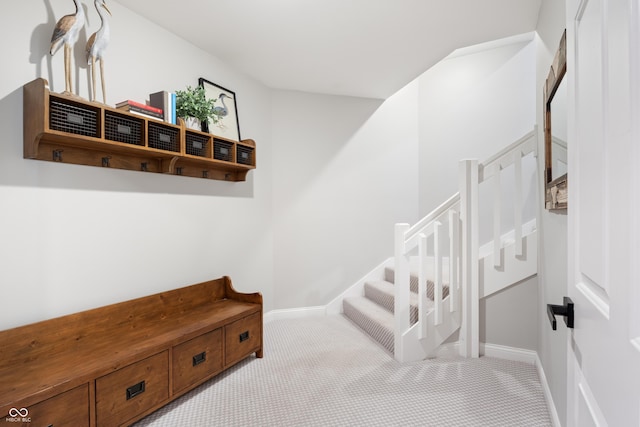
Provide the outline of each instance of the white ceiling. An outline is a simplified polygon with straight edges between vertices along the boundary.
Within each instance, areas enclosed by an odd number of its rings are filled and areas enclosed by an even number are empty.
[[[511,36],[535,30],[541,0],[211,0],[181,0],[177,2],[150,0],[116,0],[121,4],[203,49],[237,69],[270,87],[311,92],[380,98],[388,97],[428,69],[455,49]]]

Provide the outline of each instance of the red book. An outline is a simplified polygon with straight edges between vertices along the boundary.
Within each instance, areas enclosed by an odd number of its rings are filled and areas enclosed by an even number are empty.
[[[163,114],[163,110],[159,108],[154,107],[141,103],[131,100],[127,100],[116,104],[116,108],[119,108],[125,106],[130,106],[145,110],[158,114],[162,115]]]

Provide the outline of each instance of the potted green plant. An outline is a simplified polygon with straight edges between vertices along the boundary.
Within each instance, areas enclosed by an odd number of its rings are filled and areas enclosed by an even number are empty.
[[[201,123],[206,123],[209,119],[213,123],[218,123],[218,118],[214,112],[215,100],[211,99],[207,99],[205,89],[201,86],[192,87],[188,85],[185,91],[180,90],[176,91],[176,117],[183,118],[188,128],[199,130],[201,129]]]

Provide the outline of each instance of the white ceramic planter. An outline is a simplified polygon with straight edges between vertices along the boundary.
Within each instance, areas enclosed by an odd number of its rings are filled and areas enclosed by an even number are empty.
[[[201,129],[201,124],[200,120],[194,117],[189,117],[185,119],[185,124],[188,129],[196,130],[200,131]]]

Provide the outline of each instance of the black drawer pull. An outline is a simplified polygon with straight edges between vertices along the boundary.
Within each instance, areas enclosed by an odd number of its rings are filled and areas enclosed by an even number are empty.
[[[130,387],[126,389],[126,399],[129,400],[134,397],[144,392],[145,390],[145,381],[141,381],[141,382]]]
[[[205,361],[206,361],[206,352],[203,352],[194,356],[193,357],[193,366],[199,365]]]
[[[245,331],[239,335],[239,341],[241,342],[245,341],[249,339],[249,331]]]

